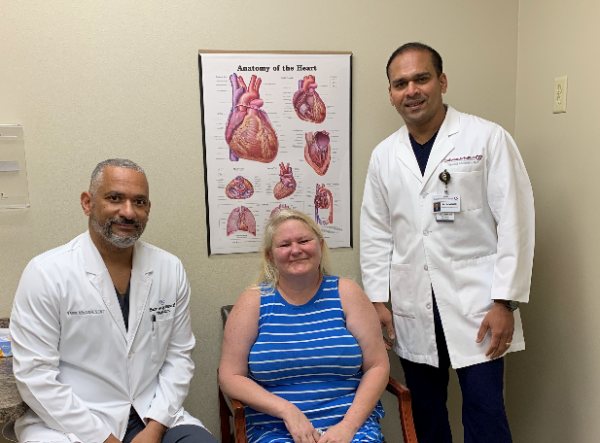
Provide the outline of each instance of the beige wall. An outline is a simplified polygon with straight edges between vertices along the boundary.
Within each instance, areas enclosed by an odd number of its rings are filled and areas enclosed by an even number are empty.
[[[536,252],[530,305],[523,312],[528,351],[510,359],[507,376],[507,405],[517,442],[600,442],[600,427],[598,423],[600,380],[600,350],[598,346],[600,303],[598,285],[600,235],[597,227],[600,210],[593,197],[598,187],[598,169],[596,161],[600,160],[598,123],[600,119],[600,89],[597,85],[597,74],[600,68],[596,47],[600,37],[597,20],[600,15],[600,3],[593,0],[521,0],[519,18],[518,71],[516,121],[516,137],[529,172],[536,200],[537,220]],[[552,115],[553,78],[568,75],[567,114]]]
[[[399,127],[401,120],[388,103],[384,66],[391,51],[406,41],[421,40],[436,47],[445,58],[450,87],[446,99],[458,109],[488,118],[514,131],[518,0],[485,3],[479,0],[418,1],[307,0],[301,3],[263,0],[115,1],[65,0],[20,2],[0,0],[0,123],[20,123],[24,127],[31,209],[0,212],[0,316],[8,316],[21,271],[34,255],[64,243],[86,229],[86,221],[78,204],[80,192],[86,188],[89,174],[98,161],[115,156],[132,158],[147,169],[151,187],[152,215],[144,239],[178,255],[185,264],[193,288],[192,317],[198,343],[195,357],[197,369],[186,407],[217,434],[216,373],[220,351],[221,329],[218,307],[233,302],[253,277],[257,262],[256,254],[207,257],[197,61],[198,49],[281,50],[353,50],[353,174],[354,224],[356,228],[368,160],[374,145]],[[358,248],[333,251],[337,273],[360,281]],[[358,234],[355,228],[353,244],[358,245]],[[455,400],[454,419],[460,414]]]

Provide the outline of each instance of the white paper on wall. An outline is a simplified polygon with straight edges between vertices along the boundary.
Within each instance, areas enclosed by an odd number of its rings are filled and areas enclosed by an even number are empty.
[[[8,124],[0,124],[0,209],[8,209],[29,208],[29,201],[23,133],[22,125]]]

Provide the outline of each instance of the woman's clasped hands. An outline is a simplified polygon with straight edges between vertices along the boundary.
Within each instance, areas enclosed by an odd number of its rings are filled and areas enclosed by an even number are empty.
[[[285,425],[292,437],[295,443],[313,443],[318,442],[321,436],[320,435],[302,411],[297,407],[289,402],[288,409],[283,417],[282,416]]]
[[[321,435],[314,427],[308,419],[297,407],[290,403],[288,411],[283,419],[285,424],[295,443],[349,443],[352,441],[356,431],[343,421],[329,428],[326,432]]]

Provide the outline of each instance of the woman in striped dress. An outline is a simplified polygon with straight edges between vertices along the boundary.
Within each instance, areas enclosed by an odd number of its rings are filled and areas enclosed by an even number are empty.
[[[232,310],[225,328],[219,379],[223,392],[246,403],[246,422],[249,443],[317,443],[383,442],[379,421],[384,414],[379,399],[388,382],[389,364],[376,312],[361,288],[351,280],[330,276],[327,245],[317,224],[305,214],[295,210],[283,210],[272,217],[266,225],[262,247],[262,266],[258,284],[243,293]]]

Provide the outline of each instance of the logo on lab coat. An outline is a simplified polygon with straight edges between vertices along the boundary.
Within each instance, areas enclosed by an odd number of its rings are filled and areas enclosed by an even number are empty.
[[[457,166],[466,165],[477,164],[483,159],[483,155],[475,155],[471,156],[464,156],[462,157],[445,159],[443,162],[449,166]]]
[[[175,302],[171,304],[167,305],[164,300],[159,300],[159,307],[151,307],[149,308],[150,312],[156,315],[160,315],[164,314],[169,313],[171,312],[171,308],[175,308],[176,304]]]

